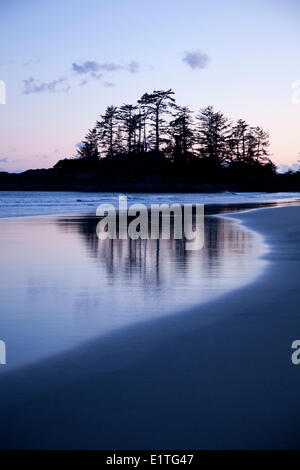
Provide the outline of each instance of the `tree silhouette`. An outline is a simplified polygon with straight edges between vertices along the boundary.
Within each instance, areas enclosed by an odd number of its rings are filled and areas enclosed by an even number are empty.
[[[236,125],[232,127],[230,139],[232,148],[231,157],[235,162],[240,163],[246,162],[247,152],[247,142],[249,142],[247,133],[249,129],[249,125],[245,121],[241,119],[237,121]]]
[[[256,163],[270,163],[269,154],[268,149],[270,144],[269,139],[269,134],[260,127],[256,127],[252,128],[252,133],[254,140],[254,157],[256,161]]]
[[[138,107],[130,104],[123,104],[119,109],[117,115],[117,119],[121,122],[120,130],[123,132],[126,143],[127,150],[128,154],[132,154],[132,147],[136,145],[136,133],[138,122],[135,115],[135,111],[136,111]]]
[[[144,108],[146,108],[147,116],[150,116],[154,130],[155,140],[155,151],[157,160],[158,160],[160,151],[160,145],[162,141],[161,135],[163,129],[165,132],[166,122],[163,115],[170,112],[170,107],[175,103],[175,99],[171,96],[175,93],[170,89],[166,91],[160,90],[154,90],[151,94],[145,93],[139,101],[140,105]]]
[[[194,141],[194,134],[192,116],[191,118],[192,113],[187,106],[182,106],[174,105],[174,109],[173,120],[170,121],[169,126],[170,130],[170,134],[174,141],[174,151],[173,151],[175,159],[186,160],[188,152],[192,150],[193,145]]]
[[[212,106],[207,107],[202,109],[197,117],[198,125],[196,141],[199,146],[199,152],[201,157],[208,158],[216,164],[221,164],[225,162],[228,154],[228,141],[230,134],[230,121],[220,112],[215,112]]]
[[[96,122],[96,127],[98,131],[98,136],[101,143],[106,151],[107,156],[114,156],[117,149],[116,140],[116,130],[118,126],[118,109],[113,105],[107,107],[105,114],[101,116],[101,120]]]
[[[90,130],[89,130],[81,146],[78,151],[77,157],[81,159],[83,159],[89,162],[94,162],[98,161],[100,156],[98,148],[98,141],[97,130],[98,129],[94,128]]]
[[[77,155],[80,160],[97,163],[100,158],[106,161],[105,166],[113,171],[117,161],[121,161],[119,172],[126,172],[127,167],[133,171],[151,173],[153,169],[153,155],[157,162],[155,171],[168,171],[172,173],[173,163],[176,173],[193,176],[198,172],[205,176],[218,178],[222,171],[229,170],[233,172],[251,168],[251,171],[264,171],[275,172],[275,166],[270,160],[268,151],[269,145],[269,134],[260,127],[250,127],[248,123],[240,119],[234,125],[225,117],[223,113],[214,111],[212,105],[201,109],[194,122],[191,110],[186,106],[180,106],[175,103],[174,92],[170,90],[155,90],[151,93],[144,93],[137,104],[124,104],[118,108],[112,105],[107,107],[106,111],[96,123],[95,127],[88,132]],[[148,165],[152,158],[152,167]],[[126,164],[121,162],[126,160]]]

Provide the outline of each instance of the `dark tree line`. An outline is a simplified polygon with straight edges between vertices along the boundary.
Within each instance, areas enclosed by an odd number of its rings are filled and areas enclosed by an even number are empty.
[[[259,127],[252,127],[241,119],[233,123],[221,112],[215,111],[211,105],[201,109],[198,113],[194,113],[186,106],[181,106],[176,103],[173,90],[169,89],[146,93],[134,104],[124,104],[120,107],[108,106],[103,115],[100,115],[93,128],[89,130],[82,143],[75,158],[63,158],[56,163],[53,168],[27,171],[16,175],[0,172],[0,188],[8,190],[21,189],[38,190],[77,190],[137,192],[194,192],[235,191],[298,191],[300,183],[300,171],[293,173],[279,174],[269,157],[269,134]]]
[[[125,156],[151,155],[156,162],[166,158],[171,161],[186,165],[196,158],[211,163],[219,167],[232,167],[236,168],[254,166],[267,167],[275,172],[275,166],[269,158],[269,134],[259,127],[251,127],[242,119],[233,124],[223,113],[215,111],[212,106],[204,107],[196,116],[187,106],[180,106],[176,104],[173,90],[156,90],[151,93],[145,93],[135,105],[129,104],[124,104],[118,108],[110,105],[96,123],[95,127],[88,132],[76,157],[91,162],[95,162],[103,158],[115,158]]]

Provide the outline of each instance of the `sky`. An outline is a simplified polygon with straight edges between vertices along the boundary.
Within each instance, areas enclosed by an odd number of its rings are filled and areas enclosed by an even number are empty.
[[[0,103],[4,101],[4,83],[6,90],[6,104],[0,104],[0,171],[21,171],[31,168],[49,168],[60,159],[74,156],[79,143],[108,105],[114,104],[133,103],[146,91],[173,88],[178,105],[187,105],[195,112],[210,104],[234,121],[240,118],[254,126],[260,125],[271,134],[271,159],[283,169],[296,168],[300,150],[299,124],[300,120],[300,66],[299,55],[300,33],[300,0],[184,0],[113,0],[109,1],[95,0],[0,0],[0,32],[2,45],[0,59]]]

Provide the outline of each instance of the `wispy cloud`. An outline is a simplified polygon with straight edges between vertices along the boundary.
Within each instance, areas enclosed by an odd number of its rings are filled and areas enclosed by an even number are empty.
[[[100,63],[94,60],[89,60],[82,62],[73,62],[71,68],[74,74],[82,78],[78,86],[84,86],[91,80],[103,80],[103,86],[107,87],[111,87],[115,85],[111,80],[109,74],[120,71],[125,71],[134,74],[138,72],[140,66],[138,62],[133,60],[124,66],[114,62],[106,62]],[[27,79],[23,80],[24,85],[23,94],[43,93],[47,92],[56,93],[67,93],[71,87],[68,80],[72,77],[63,77],[50,81],[43,81],[31,76]],[[28,61],[28,65],[30,65],[30,61]],[[107,75],[108,80],[105,79]]]
[[[0,158],[0,162],[4,163],[8,162],[8,158],[6,157],[2,157],[4,158]]]
[[[101,70],[107,72],[113,72],[124,69],[123,68],[123,67],[115,63],[111,62],[104,62],[106,63],[99,64],[99,70]]]
[[[67,80],[63,77],[58,79],[47,82],[44,82],[32,77],[28,79],[24,80],[24,88],[23,93],[26,94],[38,93],[49,92],[55,93],[64,92],[64,93],[69,92],[70,86]]]
[[[100,63],[96,61],[92,60],[88,60],[82,63],[72,62],[72,68],[73,72],[83,75],[89,75],[95,78],[99,78],[99,72],[114,72],[122,70],[127,71],[131,73],[137,73],[139,70],[139,63],[136,61],[132,61],[126,65],[121,65],[114,62],[108,62]]]
[[[80,81],[79,86],[83,87],[84,86],[88,83],[88,80],[86,79],[84,79]]]
[[[210,62],[210,58],[207,54],[203,53],[199,50],[195,50],[193,51],[186,51],[183,56],[182,61],[186,63],[187,65],[193,69],[203,69],[207,67],[209,62]]]
[[[99,64],[95,61],[86,61],[82,64],[79,64],[75,62],[72,63],[72,70],[77,73],[81,74],[85,74],[92,73],[99,71]]]
[[[140,65],[139,62],[136,61],[132,61],[128,64],[127,69],[130,73],[135,73],[139,72]]]

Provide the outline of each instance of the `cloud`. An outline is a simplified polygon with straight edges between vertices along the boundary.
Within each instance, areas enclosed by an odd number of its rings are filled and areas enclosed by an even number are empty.
[[[106,63],[99,64],[99,70],[105,71],[108,72],[113,72],[115,71],[124,69],[125,68],[121,66],[112,62],[104,62]]]
[[[99,64],[95,61],[86,61],[82,64],[79,64],[75,62],[72,63],[72,70],[77,73],[80,74],[84,74],[92,72],[97,72],[99,69]]]
[[[115,83],[107,81],[106,81],[102,84],[106,87],[114,87],[115,85]]]
[[[24,81],[24,89],[23,93],[26,94],[37,93],[50,92],[55,93],[62,92],[67,93],[71,87],[65,78],[61,78],[47,82],[43,82],[37,79],[31,77]]]
[[[81,87],[86,85],[88,82],[88,80],[86,79],[84,79],[80,81],[79,86],[81,86]]]
[[[203,69],[207,67],[210,60],[209,56],[206,54],[198,50],[194,50],[196,51],[186,51],[182,59],[182,61],[186,63],[187,65],[193,69]]]
[[[103,76],[103,74],[99,73],[92,73],[90,76],[93,78],[98,80],[102,78]]]
[[[124,66],[113,62],[109,62],[99,63],[93,60],[89,60],[82,63],[78,63],[74,62],[72,64],[72,70],[76,73],[82,75],[89,75],[94,78],[101,78],[102,76],[100,72],[115,72],[120,70],[124,70],[133,73],[137,73],[139,69],[139,63],[136,61],[132,61],[128,64]]]
[[[5,163],[9,162],[8,161],[8,158],[6,157],[2,157],[4,158],[0,158],[0,162]]]
[[[91,79],[99,80],[103,78],[103,74],[99,73],[92,73],[88,76],[86,76],[87,78],[82,79],[79,84],[80,87],[82,87],[84,86],[91,81]]]
[[[140,64],[136,61],[132,61],[128,64],[128,68],[127,66],[129,72],[132,73],[137,73],[139,70]]]

